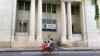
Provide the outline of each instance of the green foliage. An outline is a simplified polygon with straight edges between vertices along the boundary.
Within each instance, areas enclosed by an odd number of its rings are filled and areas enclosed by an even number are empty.
[[[96,2],[96,0],[91,0],[93,6]]]
[[[92,5],[95,5],[95,18],[97,21],[100,17],[99,16],[99,5],[97,3],[98,0],[91,0]]]
[[[99,19],[99,6],[97,5],[95,5],[95,9],[96,7],[95,11],[96,15],[95,13],[95,19]]]

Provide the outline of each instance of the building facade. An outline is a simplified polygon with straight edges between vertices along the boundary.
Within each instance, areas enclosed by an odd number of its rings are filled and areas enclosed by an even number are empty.
[[[0,3],[0,47],[5,47],[10,48],[8,47],[15,48],[33,47],[41,46],[40,45],[44,42],[42,41],[47,41],[51,38],[53,38],[55,43],[59,42],[63,45],[66,45],[66,47],[100,47],[100,20],[94,20],[95,14],[95,8],[92,4],[91,6],[91,0],[9,0],[1,0]],[[100,5],[100,1],[98,1],[98,5]]]

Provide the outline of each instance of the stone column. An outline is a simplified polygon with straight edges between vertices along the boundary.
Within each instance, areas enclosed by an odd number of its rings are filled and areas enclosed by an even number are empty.
[[[66,33],[66,13],[65,6],[65,2],[63,1],[61,1],[61,15],[62,19],[61,17],[62,21],[62,33],[61,40],[62,44],[66,44],[67,39],[66,36],[67,38]]]
[[[72,21],[71,8],[71,2],[69,1],[67,5],[67,9],[68,19],[68,40],[72,40],[73,39],[72,36]]]
[[[31,0],[31,4],[30,15],[30,36],[29,41],[35,41],[35,0]]]
[[[81,23],[82,35],[83,36],[82,40],[84,41],[88,40],[86,38],[86,27],[85,22],[86,24],[85,20],[85,16],[84,5],[84,1],[82,1],[80,5],[80,10],[81,14],[80,12],[81,16]]]
[[[11,40],[10,47],[13,47],[13,45],[15,34],[15,28],[16,22],[16,18],[17,6],[17,0],[13,0],[12,3],[13,3],[12,7],[13,5],[12,10],[13,8],[12,16],[11,29],[11,35],[10,42]]]
[[[38,0],[38,19],[37,32],[37,45],[39,46],[43,43],[42,32],[42,0]]]

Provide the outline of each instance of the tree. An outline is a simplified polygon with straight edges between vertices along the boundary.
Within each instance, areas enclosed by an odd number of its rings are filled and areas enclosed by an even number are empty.
[[[99,0],[91,0],[93,6],[94,4],[95,8],[95,18],[97,21],[100,17],[98,16],[100,16],[99,11],[99,6],[97,2]]]

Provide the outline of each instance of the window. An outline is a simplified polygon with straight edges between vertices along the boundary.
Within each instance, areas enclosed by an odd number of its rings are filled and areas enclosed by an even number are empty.
[[[27,21],[17,20],[16,23],[16,32],[28,32],[28,22]]]
[[[46,29],[46,20],[44,18],[42,21],[42,29]]]
[[[25,10],[29,11],[30,9],[30,2],[29,1],[25,1]]]
[[[27,22],[24,22],[23,25],[23,32],[27,32]]]
[[[43,12],[46,12],[46,4],[43,4],[42,9]]]
[[[42,12],[52,13],[56,13],[56,5],[52,4],[48,3],[50,4],[47,4],[43,3],[42,8]]]
[[[29,11],[30,9],[30,1],[18,1],[18,9],[20,10],[24,10]]]
[[[42,22],[43,20],[42,25],[42,30],[45,31],[56,31],[56,20],[50,19],[43,19]]]
[[[19,10],[23,10],[24,8],[24,2],[23,1],[19,1]]]
[[[75,7],[73,6],[71,7],[72,15],[76,14],[75,13]]]
[[[52,20],[52,24],[56,24],[56,20]]]
[[[52,5],[52,13],[56,13],[56,5]]]
[[[48,19],[46,20],[47,24],[51,24],[51,19]]]
[[[50,13],[51,13],[51,4],[47,4],[47,12]]]

